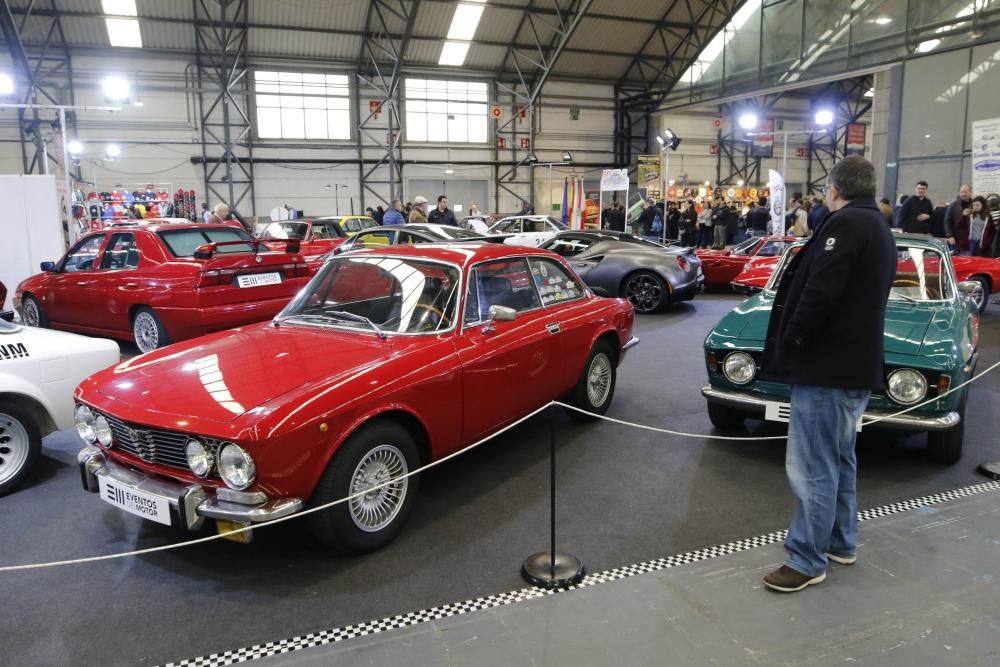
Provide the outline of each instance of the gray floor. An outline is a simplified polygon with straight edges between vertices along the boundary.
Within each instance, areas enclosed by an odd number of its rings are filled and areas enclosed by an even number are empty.
[[[7,614],[2,627],[3,661],[18,665],[157,664],[520,588],[519,564],[547,544],[548,473],[546,421],[539,418],[428,474],[409,523],[396,542],[379,552],[357,560],[332,556],[293,522],[260,532],[250,546],[219,542],[120,561],[0,575],[0,601],[17,600],[16,613]],[[559,531],[561,547],[581,557],[592,572],[784,529],[792,507],[784,474],[782,443],[729,443],[675,439],[604,423],[579,425],[559,417]],[[0,500],[0,565],[104,554],[173,542],[181,535],[116,511],[80,489],[74,458],[80,445],[71,432],[48,437],[41,466],[25,488]],[[704,295],[665,314],[636,318],[641,343],[622,365],[611,416],[701,433],[712,432],[699,391],[705,377],[700,346],[707,331],[739,300],[733,296]],[[922,436],[897,439],[865,434],[860,443],[859,503],[871,507],[979,482],[973,468],[983,459],[998,458],[1000,372],[978,383],[971,392],[965,458],[955,466],[940,466],[927,458]],[[983,325],[981,368],[1000,360],[1000,308],[992,306]],[[775,427],[751,423],[752,433],[776,433]],[[495,401],[516,388],[497,387]]]
[[[995,632],[1000,606],[996,583],[1000,576],[1000,492],[993,492],[897,514],[862,524],[858,563],[852,566],[832,566],[824,583],[793,595],[772,594],[759,582],[784,556],[779,544],[510,605],[255,661],[266,667],[418,665],[695,665],[857,665],[898,666],[996,665],[1000,658]]]

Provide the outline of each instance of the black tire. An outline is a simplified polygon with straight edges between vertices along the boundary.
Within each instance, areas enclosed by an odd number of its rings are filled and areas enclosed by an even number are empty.
[[[595,415],[602,415],[606,413],[612,401],[616,384],[617,356],[612,346],[604,341],[600,341],[592,348],[577,384],[572,393],[569,400],[570,404]],[[596,417],[573,410],[569,410],[570,414],[576,419],[582,421],[593,421]],[[590,391],[591,377],[594,372],[604,377],[600,387],[594,386],[594,392]],[[596,375],[594,381],[599,381]]]
[[[978,312],[980,315],[984,313],[990,301],[990,289],[987,280],[980,276],[973,276],[967,279],[971,282],[976,282],[980,284],[982,289],[982,297],[980,302],[978,305]]]
[[[719,430],[726,431],[731,431],[738,430],[744,427],[746,417],[725,405],[708,400],[707,405],[709,418],[714,427]]]
[[[8,400],[0,400],[0,497],[13,491],[23,482],[37,462],[41,452],[42,440],[39,426],[32,414],[16,402]]]
[[[954,464],[961,460],[964,440],[964,430],[966,418],[966,410],[967,394],[962,400],[958,410],[960,421],[955,427],[942,431],[928,431],[928,450],[931,457],[934,461],[945,464]]]
[[[352,479],[363,471],[358,467],[372,455],[402,456],[406,469],[395,468],[393,476],[420,468],[421,461],[414,438],[403,426],[390,421],[384,420],[369,423],[350,436],[337,451],[314,490],[310,503],[312,507],[320,506],[352,495]],[[332,549],[345,554],[361,554],[377,550],[390,542],[398,535],[406,521],[419,489],[419,476],[412,476],[402,482],[402,499],[383,525],[370,525],[367,530],[359,525],[351,505],[366,500],[364,497],[336,505],[328,509],[309,515],[310,528],[319,540]],[[399,487],[391,486],[383,489],[399,492]],[[385,447],[391,447],[396,451],[388,451]]]
[[[33,295],[27,294],[22,297],[21,316],[22,322],[27,325],[42,328],[49,328],[49,319],[44,309],[36,298]]]
[[[132,318],[132,329],[135,342],[141,353],[146,353],[170,344],[172,340],[159,317],[152,308],[144,306],[136,310]]]
[[[669,306],[671,296],[669,284],[660,276],[653,271],[645,270],[639,270],[628,274],[623,281],[620,290],[621,297],[630,300],[637,314],[649,314],[657,312]]]

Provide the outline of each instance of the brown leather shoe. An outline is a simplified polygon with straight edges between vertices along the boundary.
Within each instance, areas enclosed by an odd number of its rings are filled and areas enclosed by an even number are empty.
[[[782,565],[781,567],[764,577],[763,582],[767,587],[775,591],[787,593],[800,591],[810,585],[822,583],[826,578],[826,571],[815,577],[813,577],[803,574],[786,565]]]

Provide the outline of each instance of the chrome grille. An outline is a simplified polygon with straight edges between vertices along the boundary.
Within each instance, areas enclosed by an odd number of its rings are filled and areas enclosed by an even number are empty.
[[[186,441],[193,436],[187,434],[150,428],[129,424],[109,415],[105,415],[114,434],[114,448],[133,455],[148,463],[158,464],[188,470],[185,448]],[[198,438],[204,442],[217,454],[219,441],[210,439]]]

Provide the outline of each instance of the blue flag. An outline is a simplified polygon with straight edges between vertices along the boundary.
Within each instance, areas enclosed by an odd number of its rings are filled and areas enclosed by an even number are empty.
[[[561,209],[561,220],[564,225],[569,225],[568,200],[568,176],[564,180],[564,186]]]

